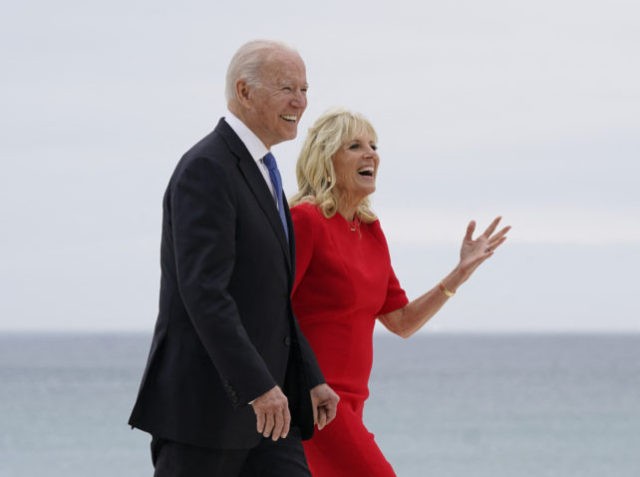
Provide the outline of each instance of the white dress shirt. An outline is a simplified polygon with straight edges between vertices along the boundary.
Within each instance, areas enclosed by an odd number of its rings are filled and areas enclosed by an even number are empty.
[[[277,207],[278,206],[273,185],[270,178],[269,172],[263,161],[263,158],[269,151],[259,138],[238,118],[234,114],[229,111],[227,116],[224,117],[225,120],[232,129],[238,136],[245,146],[255,161],[273,197]]]

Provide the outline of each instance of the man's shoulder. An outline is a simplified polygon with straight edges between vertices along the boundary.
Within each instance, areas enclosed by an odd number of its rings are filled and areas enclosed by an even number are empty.
[[[183,159],[201,156],[215,158],[219,156],[231,155],[234,145],[233,140],[238,138],[233,131],[222,118],[221,118],[216,127],[209,133],[192,146],[183,156]]]
[[[186,170],[202,167],[211,167],[225,170],[230,169],[237,159],[239,153],[237,145],[233,142],[235,134],[227,124],[221,119],[215,129],[201,139],[185,152],[175,167],[174,176],[182,174]]]

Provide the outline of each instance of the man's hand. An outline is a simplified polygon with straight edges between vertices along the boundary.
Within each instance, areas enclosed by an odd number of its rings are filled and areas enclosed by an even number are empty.
[[[340,399],[338,395],[326,384],[321,384],[310,390],[314,417],[314,422],[320,431],[335,418],[337,410],[337,406]]]
[[[262,434],[266,438],[271,437],[274,442],[281,438],[286,438],[290,430],[291,416],[289,411],[287,398],[277,385],[269,391],[255,399],[251,404],[256,415],[257,419],[257,432]]]

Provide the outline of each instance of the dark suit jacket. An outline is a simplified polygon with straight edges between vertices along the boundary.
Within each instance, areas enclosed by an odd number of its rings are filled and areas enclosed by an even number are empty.
[[[173,173],[164,197],[161,254],[161,282],[159,312],[147,365],[129,423],[156,436],[189,444],[222,449],[246,449],[255,446],[262,437],[256,430],[255,414],[249,402],[279,384],[289,399],[293,425],[300,426],[303,438],[310,437],[314,426],[308,390],[324,381],[311,349],[299,330],[291,309],[290,294],[295,272],[293,231],[287,207],[286,213],[291,239],[288,243],[272,196],[255,162],[235,133],[222,118],[216,128],[183,156]]]

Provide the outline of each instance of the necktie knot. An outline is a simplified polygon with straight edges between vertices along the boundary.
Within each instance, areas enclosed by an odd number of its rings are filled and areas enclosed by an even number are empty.
[[[263,161],[269,171],[269,172],[277,170],[277,164],[274,156],[269,152],[264,156]]]

